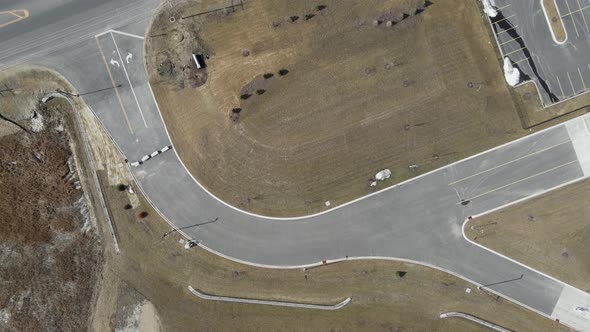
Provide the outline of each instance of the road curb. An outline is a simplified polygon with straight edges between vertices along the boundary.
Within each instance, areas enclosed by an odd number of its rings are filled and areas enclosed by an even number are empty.
[[[502,332],[511,332],[511,330],[506,329],[500,326],[490,322],[471,315],[459,312],[450,312],[446,313],[443,313],[438,316],[442,319],[447,318],[462,318],[476,323],[497,331]]]
[[[231,297],[219,296],[211,295],[200,292],[192,287],[188,286],[189,291],[196,296],[204,300],[209,300],[225,302],[267,305],[287,307],[300,308],[306,309],[327,310],[331,311],[340,309],[350,303],[352,299],[351,297],[348,297],[342,301],[334,305],[324,305],[312,304],[289,302],[278,301],[260,300],[243,298]]]

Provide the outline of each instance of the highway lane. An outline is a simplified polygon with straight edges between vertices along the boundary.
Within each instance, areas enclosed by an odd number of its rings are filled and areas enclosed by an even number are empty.
[[[321,261],[353,257],[386,257],[407,259],[435,266],[461,276],[522,304],[548,316],[585,329],[590,327],[587,320],[569,317],[571,304],[590,305],[587,295],[565,300],[564,284],[466,241],[462,235],[462,225],[467,216],[484,212],[589,175],[590,159],[585,152],[590,140],[583,117],[436,171],[321,215],[292,220],[277,220],[247,214],[229,207],[212,197],[194,181],[173,151],[158,155],[132,171],[147,197],[161,214],[179,228],[201,223],[207,224],[183,230],[186,235],[201,242],[204,246],[229,258],[253,264],[281,267],[313,264]],[[81,94],[121,83],[123,87],[83,96],[84,101],[90,106],[127,158],[132,161],[170,143],[142,67],[142,42],[140,38],[113,33],[92,37],[106,30],[87,30],[77,32],[81,41],[58,43],[59,52],[38,53],[46,46],[29,49],[36,53],[28,61],[54,68],[64,74]],[[26,48],[1,59],[19,62],[27,52]],[[124,58],[127,52],[134,54],[129,63]],[[462,199],[470,200],[468,205],[459,204]],[[119,61],[119,66],[110,63],[111,59]],[[61,29],[56,35],[67,36]]]

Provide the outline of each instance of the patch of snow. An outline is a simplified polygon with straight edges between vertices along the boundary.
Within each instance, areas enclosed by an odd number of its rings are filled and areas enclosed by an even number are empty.
[[[495,3],[495,0],[481,0],[483,1],[484,11],[488,16],[493,18],[497,16],[498,14]]]
[[[520,81],[520,71],[516,68],[513,65],[511,61],[508,57],[504,57],[504,66],[503,66],[506,82],[511,86],[516,86]]]
[[[144,303],[138,303],[133,310],[129,317],[127,317],[125,326],[121,328],[118,328],[114,331],[119,332],[138,332],[139,330],[139,319],[141,311],[141,307]]]
[[[31,130],[34,132],[39,132],[43,130],[44,128],[43,116],[35,111],[34,111],[31,118]]]

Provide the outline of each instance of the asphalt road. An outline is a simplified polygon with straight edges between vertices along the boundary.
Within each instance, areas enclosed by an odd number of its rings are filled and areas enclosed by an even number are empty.
[[[160,154],[131,170],[147,197],[163,216],[186,234],[211,250],[232,259],[252,264],[279,267],[302,266],[323,261],[359,257],[401,258],[430,265],[460,276],[547,316],[579,329],[590,330],[590,321],[574,312],[574,306],[590,306],[589,295],[469,242],[462,235],[463,222],[469,216],[485,212],[588,176],[590,168],[590,137],[584,117],[571,121],[449,166],[325,213],[304,218],[280,220],[248,214],[227,206],[207,193],[188,173],[173,150]],[[80,8],[71,16],[62,12],[72,4],[48,8],[53,18],[44,23],[23,23],[36,17],[33,8],[43,8],[43,2],[32,1],[30,5],[31,18],[11,25],[9,30],[0,29],[0,63],[11,64],[27,62],[48,66],[64,74],[81,94],[120,85],[120,88],[87,94],[83,98],[105,127],[128,160],[132,162],[171,143],[150,90],[143,65],[143,32],[152,9],[146,1],[136,2],[135,14],[144,16],[144,20],[121,20],[111,26],[113,12],[119,5],[128,9],[134,2],[109,2],[96,6],[89,1],[80,1]],[[55,36],[50,44],[35,44],[36,35]],[[101,17],[104,27],[82,24],[91,17]],[[134,36],[113,32],[102,33],[111,28],[138,34]],[[11,49],[20,39],[25,44],[16,51]],[[3,2],[0,9],[6,10],[10,6]],[[25,3],[12,2],[22,8]]]

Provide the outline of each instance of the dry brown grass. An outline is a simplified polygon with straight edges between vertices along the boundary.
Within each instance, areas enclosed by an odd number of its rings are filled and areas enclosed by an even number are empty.
[[[590,215],[590,207],[587,203],[590,192],[590,180],[580,182],[479,218],[474,219],[466,225],[465,233],[470,238],[483,245],[584,290],[590,290],[590,258],[587,253],[590,242],[590,226],[588,222]]]
[[[483,20],[475,2],[436,1],[423,12],[388,28],[385,22],[375,28],[371,22],[380,17],[401,17],[401,12],[413,12],[412,2],[398,0],[344,1],[325,1],[326,10],[314,12],[315,1],[274,1],[247,1],[244,9],[226,15],[201,16],[170,26],[167,13],[157,18],[149,35],[157,35],[174,29],[199,36],[192,47],[210,54],[207,84],[198,88],[172,88],[156,73],[158,49],[176,46],[164,43],[172,39],[157,37],[147,39],[147,62],[157,99],[177,150],[189,169],[207,189],[232,205],[254,212],[277,216],[303,215],[325,209],[324,202],[330,200],[334,206],[523,135],[511,96],[506,86]],[[393,170],[392,178],[375,188],[367,187],[369,178],[384,167]],[[227,3],[208,1],[182,11],[184,16]],[[176,68],[191,64],[190,53],[181,53]],[[238,121],[230,120],[230,109],[243,108]],[[284,78],[276,75],[281,67],[290,70]],[[239,100],[246,89],[253,95],[247,100]],[[264,81],[260,76],[265,73],[275,73],[274,77]],[[258,96],[249,85],[267,90]],[[287,22],[290,15],[300,15],[296,23]],[[309,12],[316,15],[307,22],[302,15]],[[241,55],[244,49],[251,51],[248,57]],[[191,49],[184,44],[179,49]],[[409,165],[419,165],[411,171]],[[281,22],[276,29],[273,22]]]
[[[81,151],[76,143],[76,128],[71,116],[69,104],[54,100],[46,105],[38,105],[43,92],[64,86],[64,81],[49,71],[38,68],[31,70],[23,67],[2,72],[0,76],[0,87],[5,83],[16,90],[0,98],[0,112],[27,130],[14,126],[0,134],[0,285],[0,331],[85,331],[92,308],[92,300],[96,279],[101,267],[101,243],[92,230],[82,230],[85,220],[92,211],[85,208],[84,194],[78,186],[85,171],[76,171],[83,166]],[[43,118],[45,129],[36,133],[30,131],[30,118],[33,111]]]
[[[566,37],[566,32],[563,25],[562,21],[556,6],[555,0],[543,0],[543,5],[547,13],[547,16],[550,24],[550,28],[552,29],[554,34],[557,41],[561,42],[565,41]]]
[[[558,122],[564,121],[581,115],[587,113],[590,109],[590,94],[586,93],[573,98],[545,108],[543,108],[536,86],[532,83],[527,83],[513,90],[515,101],[522,115],[523,125],[526,128],[534,128],[539,129],[554,125]]]

